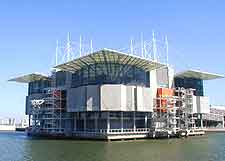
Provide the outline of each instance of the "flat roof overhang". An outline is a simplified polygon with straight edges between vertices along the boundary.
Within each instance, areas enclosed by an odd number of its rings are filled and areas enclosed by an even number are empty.
[[[148,60],[144,58],[136,56],[110,49],[102,49],[102,50],[89,54],[65,63],[54,67],[54,68],[58,69],[62,71],[67,71],[74,72],[79,71],[79,70],[92,64],[103,63],[107,64],[108,63],[115,63],[127,65],[133,65],[146,71],[149,71],[160,68],[166,66],[163,64],[159,63],[155,61]]]
[[[50,78],[46,75],[38,73],[33,73],[29,74],[21,76],[14,78],[13,78],[7,81],[12,81],[20,83],[29,83],[34,81],[45,80],[49,80]]]
[[[192,78],[204,80],[210,80],[215,79],[224,78],[224,76],[219,74],[204,72],[196,70],[188,70],[186,71],[185,71],[175,74],[175,78]]]

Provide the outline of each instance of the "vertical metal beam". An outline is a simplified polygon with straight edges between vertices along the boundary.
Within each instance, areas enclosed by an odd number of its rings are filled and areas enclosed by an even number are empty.
[[[108,111],[107,113],[107,133],[109,133],[110,127],[110,115]]]
[[[167,36],[165,36],[165,40],[166,52],[166,61],[167,67],[169,64],[169,55],[168,54],[169,50],[169,46]]]
[[[31,120],[31,115],[29,113],[29,119],[28,123],[29,127],[28,125],[29,128],[31,124],[30,118]]]
[[[201,117],[200,118],[201,128],[203,128],[204,127],[203,122],[202,114],[200,114]]]
[[[79,50],[79,54],[81,58],[82,54],[82,36],[80,34],[80,41],[79,48],[80,46]]]
[[[98,116],[96,112],[95,113],[95,132],[97,132],[98,128],[98,117],[96,116]]]
[[[121,132],[123,132],[123,112],[121,112]]]
[[[133,55],[134,54],[133,45],[133,39],[131,37],[130,42],[130,54]]]
[[[93,52],[93,42],[94,41],[90,40],[90,48],[92,54]]]
[[[143,37],[143,33],[141,33],[141,57],[144,58],[144,44]]]
[[[136,112],[134,110],[133,115],[133,129],[135,133],[136,131]]]
[[[77,131],[77,113],[75,113],[74,116],[74,130],[72,131]]]
[[[222,127],[225,128],[224,123],[224,115],[223,118],[222,125],[223,123]]]
[[[59,43],[57,39],[56,43],[56,47],[55,56],[55,66],[59,65],[58,64],[58,57]]]
[[[157,61],[157,50],[156,43],[155,34],[153,30],[152,32],[152,41],[153,55],[153,60],[156,61]]]
[[[85,111],[84,116],[84,131],[86,131],[86,115],[87,113]]]
[[[145,128],[147,128],[147,113],[145,113]]]

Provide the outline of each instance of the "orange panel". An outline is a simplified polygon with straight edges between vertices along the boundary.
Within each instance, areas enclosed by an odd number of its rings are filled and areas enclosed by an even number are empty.
[[[174,90],[169,88],[158,88],[157,91],[157,96],[160,97],[167,97],[175,95],[174,94]]]
[[[161,99],[158,99],[157,102],[157,111],[166,112],[167,110],[167,108],[172,108],[173,106],[173,104],[168,104],[167,99],[164,97],[172,97],[174,94],[174,90],[169,88],[158,88],[157,91],[157,97],[161,97]]]

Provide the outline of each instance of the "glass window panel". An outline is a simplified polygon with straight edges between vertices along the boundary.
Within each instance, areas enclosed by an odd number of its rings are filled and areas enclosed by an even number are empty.
[[[190,78],[175,78],[175,87],[179,87],[190,88],[196,89],[196,91],[194,91],[194,94],[197,96],[202,96],[204,95],[203,86],[203,80]]]
[[[110,63],[98,63],[94,64],[82,69],[78,72],[74,73],[72,76],[72,86],[75,87],[86,84],[102,84],[106,83],[119,84],[131,84],[138,85],[149,86],[150,82],[149,81],[149,72],[145,72],[144,70],[140,69],[135,66],[129,65],[124,65],[112,62],[108,62]]]

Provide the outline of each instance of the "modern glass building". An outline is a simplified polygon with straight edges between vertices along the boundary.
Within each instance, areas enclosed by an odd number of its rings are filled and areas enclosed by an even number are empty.
[[[175,87],[191,88],[195,88],[194,96],[203,96],[203,81],[206,74],[199,72],[189,71],[191,75],[186,72],[173,76],[166,65],[158,62],[108,49],[104,49],[56,66],[51,76],[35,73],[11,79],[13,81],[24,83],[28,83],[28,95],[26,98],[26,114],[29,115],[29,127],[28,132],[30,135],[47,136],[54,136],[86,138],[103,139],[143,138],[149,137],[150,133],[160,126],[167,128],[172,127],[167,123],[172,121],[167,119],[165,123],[156,121],[155,116],[160,113],[161,117],[161,110],[156,109],[161,106],[157,102],[167,102],[166,106],[171,107],[172,103],[168,103],[169,99],[174,99],[177,97],[163,98],[165,101],[158,101],[157,88],[166,88],[175,89]],[[216,78],[222,77],[218,75],[209,74],[207,78],[214,76]],[[170,109],[166,110],[167,116],[171,116]],[[174,124],[178,129],[178,124],[175,117]],[[175,84],[172,86],[173,78]]]

